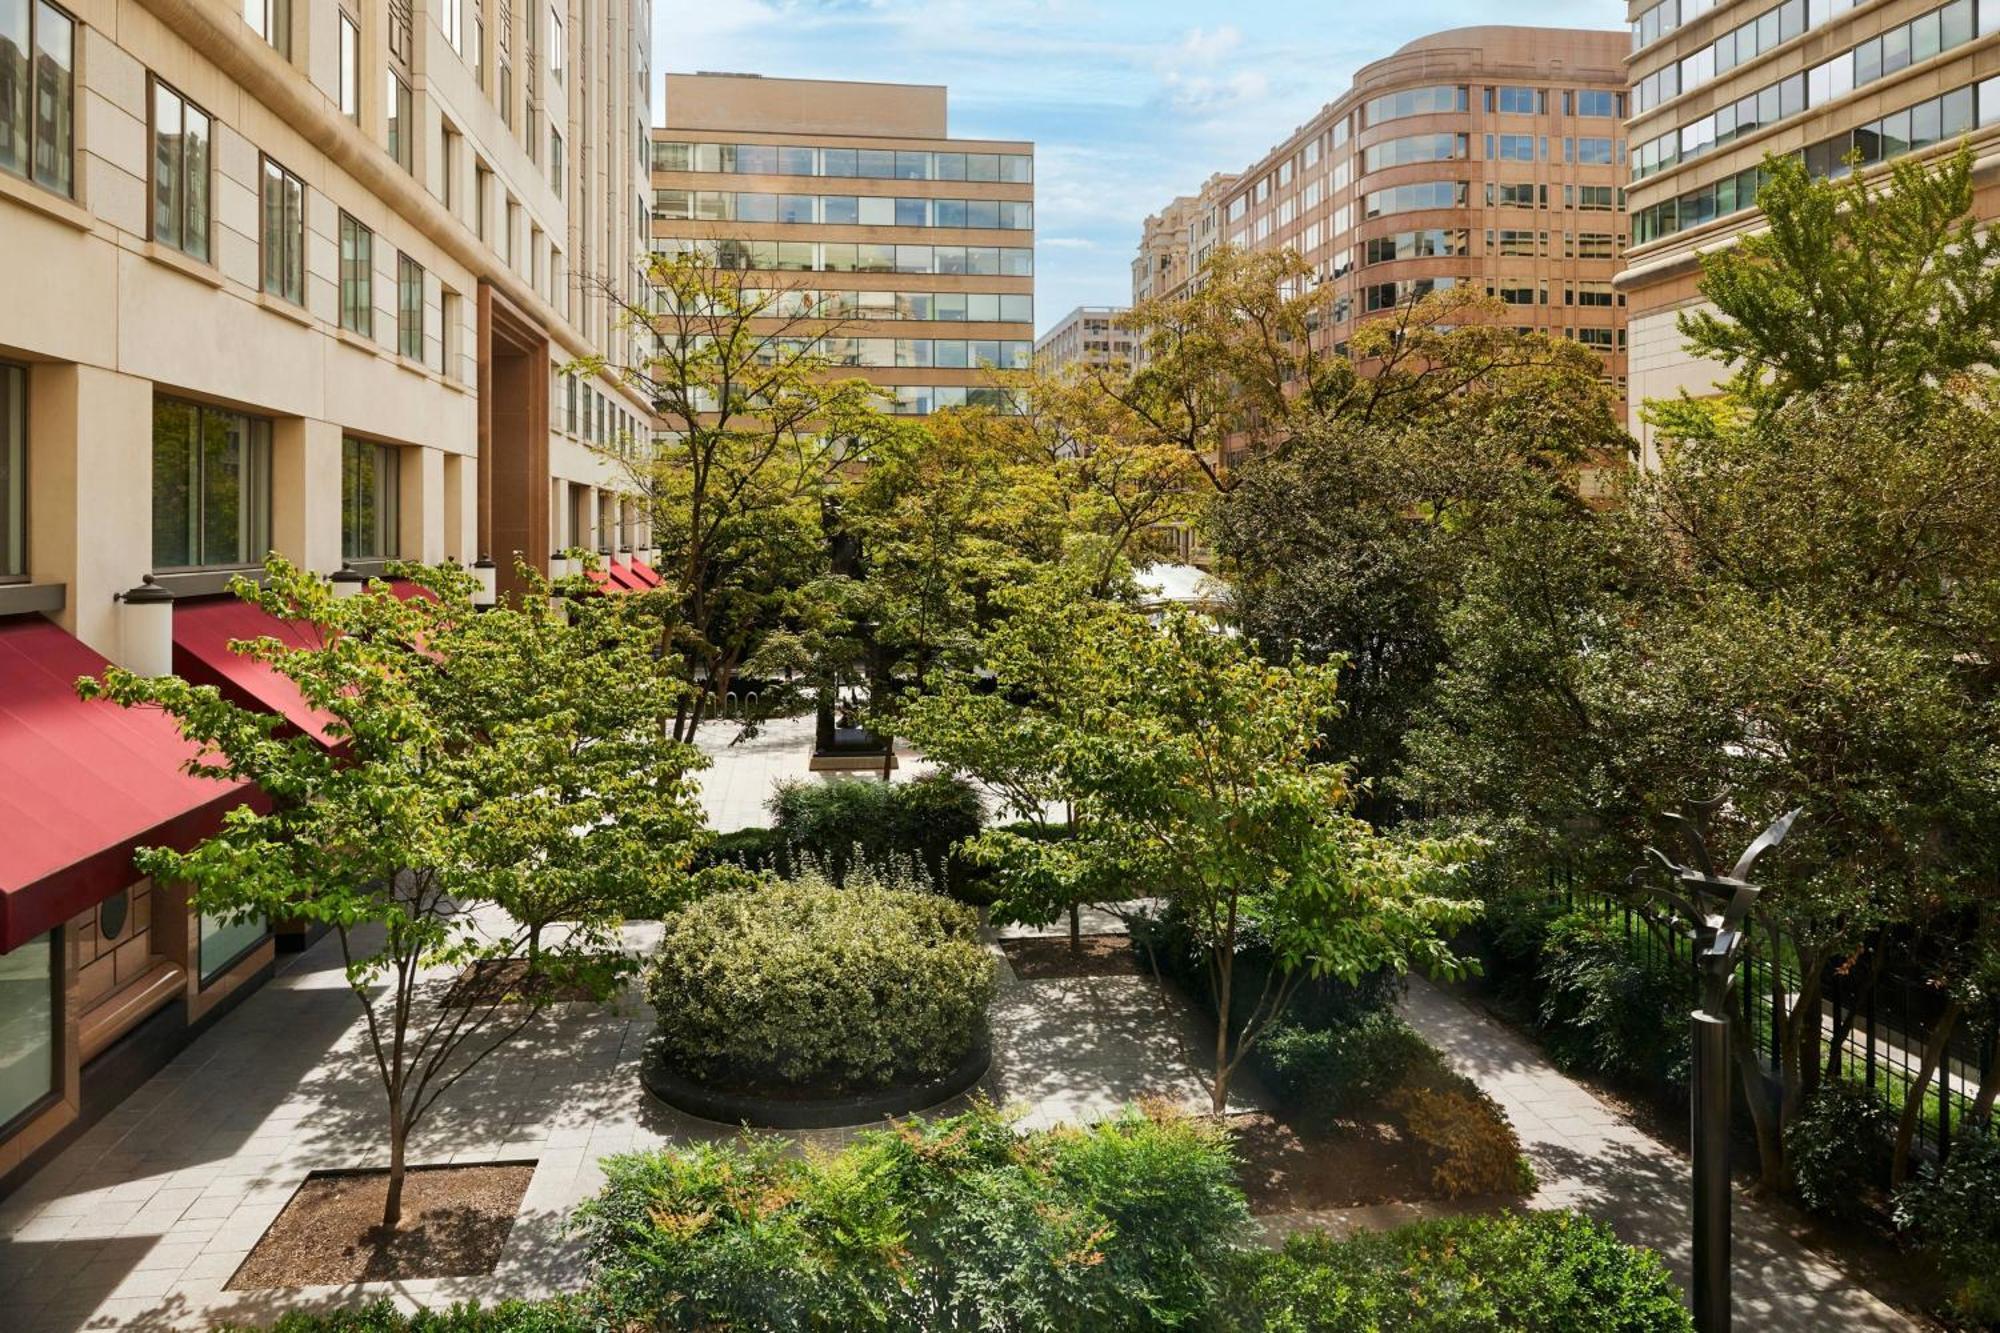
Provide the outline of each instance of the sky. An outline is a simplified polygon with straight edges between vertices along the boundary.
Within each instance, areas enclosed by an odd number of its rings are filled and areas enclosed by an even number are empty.
[[[1496,20],[1493,0],[907,0],[655,0],[655,102],[662,72],[724,71],[762,75],[946,84],[953,136],[1033,140],[1036,145],[1037,333],[1077,306],[1128,303],[1131,263],[1145,217],[1216,171],[1246,168],[1347,87],[1355,70],[1425,33]],[[1625,7],[1619,0],[1542,0],[1516,17],[1543,26],[1623,28]]]

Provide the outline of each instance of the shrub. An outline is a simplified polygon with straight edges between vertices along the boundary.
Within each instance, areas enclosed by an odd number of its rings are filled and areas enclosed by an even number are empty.
[[[696,854],[692,867],[698,871],[723,866],[732,866],[753,872],[768,872],[782,876],[790,874],[792,869],[783,837],[774,829],[749,827],[718,835]]]
[[[1465,1088],[1412,1086],[1398,1090],[1391,1102],[1402,1116],[1408,1132],[1437,1158],[1432,1183],[1447,1198],[1533,1191],[1534,1177],[1523,1156],[1518,1136],[1496,1104],[1468,1084]]]
[[[1895,1119],[1873,1093],[1840,1080],[1823,1084],[1806,1099],[1786,1135],[1785,1146],[1799,1199],[1808,1209],[1833,1217],[1853,1219],[1866,1214],[1869,1189],[1886,1177]]]
[[[820,868],[834,884],[844,886],[856,868],[918,867],[930,888],[947,889],[963,872],[949,855],[957,843],[978,833],[984,822],[984,806],[976,789],[964,779],[932,773],[901,784],[859,779],[781,783],[770,801],[776,840],[790,859],[785,874],[808,862]]]
[[[669,917],[646,985],[658,1017],[658,1053],[670,1068],[697,1079],[752,1086],[773,1081],[832,1089],[869,1088],[946,1073],[985,1038],[986,1009],[994,988],[995,962],[979,939],[977,918],[969,909],[936,895],[883,888],[857,877],[844,891],[816,879],[720,893],[698,900]]]
[[[1351,1024],[1314,1029],[1289,1019],[1270,1030],[1252,1050],[1252,1059],[1268,1089],[1283,1102],[1315,1118],[1338,1117],[1379,1101],[1401,1084],[1412,1071],[1432,1056],[1429,1046],[1397,1013],[1375,1010]]]
[[[1950,1301],[1957,1313],[1982,1327],[2000,1323],[2000,1135],[1989,1129],[1968,1129],[1957,1137],[1943,1163],[1925,1163],[1917,1178],[1898,1191],[1894,1206],[1895,1223],[1936,1259],[1950,1286]]]
[[[1060,1333],[1193,1327],[1205,1316],[1248,1218],[1225,1139],[1208,1121],[1131,1113],[1104,1125],[1021,1136],[990,1106],[963,1115],[866,1132],[838,1156],[799,1157],[780,1139],[753,1138],[606,1159],[606,1187],[574,1219],[594,1267],[597,1293],[620,1324],[660,1329],[907,1330],[1037,1329]]]
[[[1620,924],[1593,913],[1576,911],[1555,921],[1542,947],[1538,977],[1541,993],[1537,1021],[1552,1057],[1563,1067],[1602,1073],[1654,1086],[1686,1086],[1689,1065],[1687,1016],[1693,1002],[1691,972],[1665,953],[1649,954],[1627,938]]]
[[[1279,1253],[1245,1255],[1229,1306],[1241,1315],[1228,1326],[1252,1333],[1471,1333],[1685,1333],[1693,1327],[1677,1288],[1655,1253],[1621,1244],[1607,1227],[1572,1213],[1530,1212],[1446,1219],[1336,1241],[1321,1232],[1294,1236]]]
[[[1296,988],[1285,1014],[1286,1023],[1311,1030],[1356,1024],[1367,1015],[1389,1009],[1398,994],[1399,980],[1394,972],[1386,968],[1352,983],[1330,976],[1305,980]],[[1213,1015],[1215,1007],[1207,956],[1190,924],[1181,913],[1170,910],[1156,917],[1138,917],[1131,926],[1134,944],[1152,955],[1164,975],[1174,980]],[[1251,1007],[1246,1000],[1259,994],[1275,960],[1267,939],[1254,923],[1245,923],[1239,931],[1239,947],[1233,968],[1236,993],[1245,1001],[1231,1007],[1240,1016]]]
[[[424,1310],[406,1315],[387,1297],[355,1309],[318,1312],[289,1311],[281,1315],[269,1326],[271,1333],[584,1333],[599,1326],[587,1316],[581,1303],[569,1297],[536,1302],[508,1301],[488,1308],[471,1301],[440,1310]],[[261,1327],[226,1325],[225,1329]]]

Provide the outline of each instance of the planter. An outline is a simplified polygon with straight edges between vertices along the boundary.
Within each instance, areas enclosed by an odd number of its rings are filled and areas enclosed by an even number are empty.
[[[822,1097],[779,1097],[712,1088],[664,1067],[650,1049],[641,1067],[641,1081],[650,1094],[682,1113],[718,1123],[771,1129],[800,1130],[858,1126],[935,1107],[969,1090],[983,1078],[991,1064],[991,1041],[982,1041],[951,1072],[925,1082],[859,1093],[832,1094]]]

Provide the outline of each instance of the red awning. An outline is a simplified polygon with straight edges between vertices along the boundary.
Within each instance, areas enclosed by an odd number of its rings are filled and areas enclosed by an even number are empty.
[[[184,766],[198,753],[161,711],[78,699],[73,685],[79,677],[101,675],[108,662],[38,614],[0,618],[0,951],[11,950],[137,880],[131,853],[147,844],[188,847],[214,832],[226,811],[250,797],[248,786],[191,775]]]
[[[614,582],[627,591],[645,591],[650,586],[628,566],[613,561],[608,566],[608,572]]]
[[[647,564],[635,558],[631,563],[630,568],[650,587],[658,587],[664,582],[663,578]]]
[[[273,637],[298,647],[318,647],[319,630],[299,622],[280,620],[256,605],[232,596],[175,603],[173,614],[174,670],[192,683],[213,685],[238,706],[276,713],[299,731],[326,745],[334,744],[326,731],[332,717],[310,707],[293,682],[262,661],[229,650],[230,641]]]
[[[628,594],[633,590],[624,583],[614,578],[606,568],[590,568],[584,572],[595,586],[596,590],[605,594]]]

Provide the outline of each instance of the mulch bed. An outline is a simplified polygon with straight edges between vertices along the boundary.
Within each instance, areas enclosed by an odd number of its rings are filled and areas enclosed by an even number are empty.
[[[470,1007],[490,1004],[512,995],[520,1001],[594,1001],[599,998],[584,984],[558,981],[545,973],[530,974],[526,959],[487,959],[472,963],[454,980],[442,1003],[449,1007]]]
[[[1233,1114],[1228,1120],[1240,1162],[1238,1173],[1254,1215],[1428,1200],[1444,1197],[1433,1183],[1431,1154],[1406,1139],[1389,1119],[1358,1118],[1339,1122],[1331,1134],[1306,1134],[1284,1120],[1262,1113]]]
[[[402,1220],[394,1234],[383,1236],[379,1230],[388,1177],[386,1171],[310,1175],[225,1286],[231,1290],[282,1288],[364,1281],[403,1280],[488,1274],[495,1268],[535,1167],[531,1164],[412,1167],[405,1177]]]
[[[1072,950],[1068,935],[1001,939],[1000,947],[1021,980],[1149,975],[1145,961],[1132,946],[1129,936],[1121,934],[1082,935],[1079,949]]]

